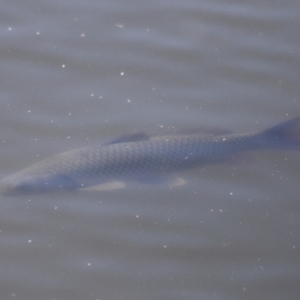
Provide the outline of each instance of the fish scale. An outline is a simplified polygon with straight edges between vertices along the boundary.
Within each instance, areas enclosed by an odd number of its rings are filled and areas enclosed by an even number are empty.
[[[0,194],[9,195],[58,190],[70,190],[118,180],[143,182],[145,178],[156,179],[161,179],[170,173],[216,162],[230,158],[241,152],[260,149],[273,149],[300,150],[300,117],[297,118],[287,121],[261,132],[249,134],[225,134],[221,131],[206,133],[202,129],[197,135],[197,131],[183,131],[172,133],[161,134],[153,136],[142,133],[136,133],[132,135],[126,135],[106,144],[78,149],[62,153],[35,164],[21,171],[2,180],[0,184]]]

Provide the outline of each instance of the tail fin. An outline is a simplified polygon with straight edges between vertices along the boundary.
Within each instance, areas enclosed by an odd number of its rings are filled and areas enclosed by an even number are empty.
[[[300,150],[300,117],[296,117],[296,118],[290,120],[279,124],[272,127],[268,129],[263,131],[262,134],[271,141],[273,145],[277,148],[285,149],[290,150]]]

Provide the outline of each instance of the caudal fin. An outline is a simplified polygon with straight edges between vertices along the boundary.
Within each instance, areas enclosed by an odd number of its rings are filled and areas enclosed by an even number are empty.
[[[300,117],[296,117],[296,118],[290,120],[279,124],[268,129],[263,131],[262,134],[267,138],[268,138],[272,145],[273,145],[277,148],[285,149],[290,150],[300,150]]]

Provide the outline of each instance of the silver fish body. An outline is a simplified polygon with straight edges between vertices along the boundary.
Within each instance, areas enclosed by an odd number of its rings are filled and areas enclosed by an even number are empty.
[[[17,173],[6,178],[0,182],[0,194],[9,195],[51,191],[56,190],[71,190],[113,181],[139,181],[143,182],[154,178],[163,179],[167,174],[185,169],[209,164],[232,157],[241,152],[260,149],[300,149],[300,117],[299,117],[258,133],[241,135],[230,134],[189,132],[167,133],[163,135],[151,136],[141,133],[125,136],[106,144],[78,149],[59,154],[37,163]]]

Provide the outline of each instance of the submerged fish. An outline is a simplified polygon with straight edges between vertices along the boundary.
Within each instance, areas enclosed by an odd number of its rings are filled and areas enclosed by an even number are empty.
[[[300,116],[263,131],[249,134],[230,134],[224,131],[215,131],[209,132],[196,130],[172,132],[168,132],[154,136],[141,133],[123,136],[111,142],[96,146],[78,149],[59,154],[37,163],[13,175],[6,178],[0,182],[0,195],[10,195],[61,190],[71,190],[111,182],[127,181],[146,182],[163,180],[168,174],[185,169],[208,164],[228,159],[243,151],[266,149],[300,150]]]

